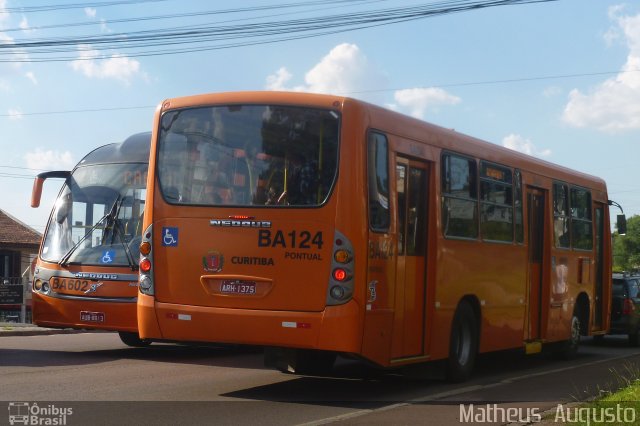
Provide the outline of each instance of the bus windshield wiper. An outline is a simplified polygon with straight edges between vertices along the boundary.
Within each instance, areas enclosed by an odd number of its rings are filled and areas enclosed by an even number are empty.
[[[130,250],[128,245],[125,241],[125,233],[120,222],[117,217],[121,204],[122,206],[122,201],[119,201],[117,206],[113,215],[109,214],[107,218],[107,227],[110,226],[112,227],[113,231],[111,238],[111,245],[112,245],[118,233],[120,242],[124,249],[127,259],[130,268],[134,271],[138,269],[138,265],[134,260],[133,255]]]
[[[71,256],[77,249],[92,233],[100,224],[117,213],[122,200],[122,198],[119,194],[109,212],[107,213],[92,226],[79,241],[70,248],[66,254],[62,257],[58,263],[61,266],[66,267]]]

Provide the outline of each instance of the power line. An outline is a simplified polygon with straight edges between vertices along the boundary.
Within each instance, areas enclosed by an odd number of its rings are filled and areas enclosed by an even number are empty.
[[[35,39],[0,44],[0,57],[5,56],[0,62],[62,62],[80,60],[110,59],[112,55],[93,55],[93,46],[98,46],[101,50],[120,49],[127,51],[127,57],[142,57],[207,51],[273,43],[310,38],[412,21],[437,16],[491,7],[551,2],[556,0],[447,0],[426,5],[380,9],[371,11],[347,13],[289,20],[268,21],[256,23],[230,26],[213,24],[109,34],[96,36],[92,35]],[[85,55],[63,56],[58,54],[71,53],[90,53]]]
[[[33,180],[35,176],[36,175],[24,175],[14,174],[4,173],[0,173],[0,178],[11,178],[26,179]]]
[[[25,113],[20,113],[21,116],[55,115],[59,114],[80,113],[94,112],[115,111],[122,111],[138,109],[146,109],[155,108],[157,105],[150,105],[148,106],[138,106],[118,107],[96,108],[76,109],[72,110],[50,111],[37,112]],[[0,117],[14,117],[14,114],[0,114]]]
[[[632,70],[605,71],[586,73],[563,74],[542,76],[513,78],[496,80],[487,80],[471,82],[463,82],[439,84],[427,85],[422,85],[417,88],[445,88],[484,85],[501,84],[509,84],[530,81],[537,81],[558,79],[588,77],[592,76],[611,75],[632,72],[640,72],[640,69]],[[158,105],[147,105],[145,106],[108,107],[100,108],[91,108],[67,110],[30,112],[21,113],[22,116],[38,116],[80,113],[114,111],[124,111],[138,109],[152,109]],[[390,92],[416,88],[415,86],[413,87],[378,89],[370,89],[346,92],[338,92],[333,94],[342,95]],[[13,117],[13,114],[0,114],[0,117]]]
[[[0,168],[18,169],[23,170],[29,170],[42,172],[43,171],[51,171],[46,169],[41,169],[25,167],[12,166],[4,165],[0,165]]]
[[[3,10],[9,13],[21,13],[23,14],[39,12],[49,12],[54,11],[75,9],[96,8],[100,7],[101,8],[113,6],[132,5],[146,3],[155,3],[169,1],[167,0],[121,0],[119,1],[89,2],[81,3],[60,4],[37,6],[5,7]]]
[[[105,25],[160,20],[177,19],[182,18],[229,14],[248,12],[266,11],[305,7],[320,5],[325,6],[330,5],[351,6],[364,5],[374,3],[385,2],[390,0],[334,0],[330,1],[322,0],[305,2],[243,8],[229,9],[195,12],[189,12],[147,16],[89,21],[62,23],[29,27],[28,30],[37,30],[89,26]],[[7,33],[14,32],[23,32],[24,28],[17,27],[13,28],[4,29],[1,31]],[[236,22],[256,19],[259,17],[253,17],[234,20],[222,21],[218,23]],[[313,10],[305,10],[294,13],[303,13],[311,11],[317,11],[318,9]],[[284,15],[282,12],[276,16]],[[274,15],[268,15],[262,18]]]
[[[633,72],[640,72],[640,69],[635,69],[633,70],[629,70],[607,71],[587,73],[566,74],[542,76],[530,77],[523,77],[510,79],[492,80],[488,80],[472,82],[453,83],[429,85],[424,87],[447,88],[480,85],[502,84],[517,83],[521,82],[570,78],[586,77],[608,75],[619,74]],[[383,92],[403,90],[407,88],[396,88],[394,89],[377,89],[348,92],[354,94]]]

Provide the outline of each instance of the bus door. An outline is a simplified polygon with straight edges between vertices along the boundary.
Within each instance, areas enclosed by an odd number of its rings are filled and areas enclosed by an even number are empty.
[[[595,203],[594,211],[595,223],[595,264],[595,287],[594,291],[595,301],[594,306],[593,325],[594,331],[603,330],[605,322],[603,316],[608,314],[604,308],[605,297],[604,290],[604,252],[604,216],[605,212],[603,203]]]
[[[395,169],[396,213],[396,220],[397,242],[396,270],[392,348],[391,358],[401,358],[422,355],[424,351],[425,327],[426,261],[428,206],[428,188],[429,164],[397,156]]]
[[[528,220],[529,264],[528,325],[526,340],[538,340],[542,338],[543,310],[543,284],[544,280],[543,267],[545,236],[545,191],[535,188],[527,187]]]

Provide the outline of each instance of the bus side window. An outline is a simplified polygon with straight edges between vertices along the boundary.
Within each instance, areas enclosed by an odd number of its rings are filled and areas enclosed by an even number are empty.
[[[593,232],[591,208],[592,204],[590,191],[580,188],[570,188],[570,195],[571,219],[571,230],[572,248],[582,250],[591,250],[593,247]]]
[[[554,225],[554,234],[555,246],[559,248],[570,248],[569,220],[568,189],[567,184],[558,183],[554,183],[553,188]]]
[[[442,157],[441,183],[442,187],[442,201],[443,231],[445,236],[476,239],[479,233],[478,228],[477,166],[474,159],[445,153]]]
[[[388,232],[390,222],[389,203],[389,176],[388,145],[386,137],[380,133],[370,132],[368,140],[368,175],[369,197],[369,215],[370,227],[373,231],[380,232]]]

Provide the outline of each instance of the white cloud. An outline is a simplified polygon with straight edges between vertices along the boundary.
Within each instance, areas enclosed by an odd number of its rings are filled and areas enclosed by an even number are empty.
[[[36,148],[34,151],[28,152],[23,156],[26,163],[26,167],[35,169],[56,170],[70,170],[75,164],[70,151],[60,152],[56,150],[44,150],[40,148]]]
[[[383,72],[373,65],[356,44],[342,43],[335,47],[305,74],[305,84],[301,85],[291,84],[293,76],[286,67],[282,67],[266,78],[265,89],[270,90],[279,90],[300,91],[341,95],[356,95],[371,102],[384,105],[384,100],[380,97],[387,85],[386,77]],[[445,105],[455,105],[462,100],[440,88],[416,88],[396,91],[394,96],[396,104],[385,104],[389,108],[402,111],[423,119],[426,111]]]
[[[608,16],[611,20],[615,20],[623,11],[626,7],[625,5],[621,4],[617,5],[609,6],[608,11]]]
[[[110,33],[112,32],[108,27],[105,19],[101,19],[100,22],[100,27],[102,32],[105,33]]]
[[[620,16],[621,8],[611,8],[610,15],[617,25],[616,30],[623,35],[629,50],[627,60],[619,74],[605,81],[592,89],[586,94],[577,89],[573,89],[569,94],[569,99],[562,116],[563,120],[570,125],[577,127],[592,127],[603,131],[612,132],[636,129],[640,129],[640,71],[640,18],[640,14],[633,16]],[[605,36],[607,42],[612,42],[614,32],[609,31]]]
[[[547,157],[551,155],[551,150],[547,149],[543,150],[539,150],[530,140],[518,134],[511,134],[503,138],[502,144],[506,147],[513,150],[529,155],[540,157]]]
[[[384,83],[385,79],[355,44],[343,43],[333,48],[319,63],[306,73],[305,80],[308,90],[312,92],[325,93],[342,93],[347,94],[354,91],[375,88]]]
[[[287,90],[344,95],[348,95],[354,92],[385,87],[386,80],[382,73],[375,67],[355,44],[343,43],[335,47],[305,74],[305,84],[296,86],[286,86],[292,78],[291,74],[284,66],[266,78],[266,88],[270,90]]]
[[[562,93],[562,89],[560,87],[556,86],[549,86],[543,90],[543,96],[547,98],[551,98],[559,95]]]
[[[394,93],[395,104],[388,105],[390,108],[398,110],[405,111],[414,117],[424,119],[427,110],[436,108],[445,105],[455,105],[462,101],[459,97],[452,95],[440,88],[414,88],[399,90]]]
[[[38,80],[36,78],[34,73],[29,71],[30,72],[26,72],[25,75],[34,85],[36,85],[38,84]]]
[[[85,7],[84,10],[86,16],[91,18],[95,18],[96,16],[97,10],[94,8],[89,7]]]
[[[8,115],[10,120],[18,120],[22,119],[23,115],[21,110],[12,108],[8,110]]]
[[[115,79],[123,82],[129,84],[134,77],[141,74],[139,61],[127,57],[123,55],[113,55],[107,59],[97,59],[100,53],[96,50],[90,49],[88,45],[79,46],[79,59],[73,61],[70,65],[74,70],[79,72],[89,78],[108,79]]]
[[[287,90],[286,83],[292,78],[292,74],[284,67],[281,67],[276,73],[268,76],[266,80],[266,89],[274,91]]]
[[[24,60],[28,59],[28,54],[23,50],[19,50],[13,53],[8,56],[12,59],[11,64],[12,68],[20,68]],[[4,33],[0,32],[0,44],[10,45],[15,44],[14,39]]]
[[[3,22],[5,22],[9,19],[10,15],[6,8],[7,6],[7,0],[0,0],[0,29],[4,27]]]
[[[26,16],[23,16],[19,24],[19,28],[23,30],[23,31],[27,31],[30,32],[31,30],[28,23]]]

